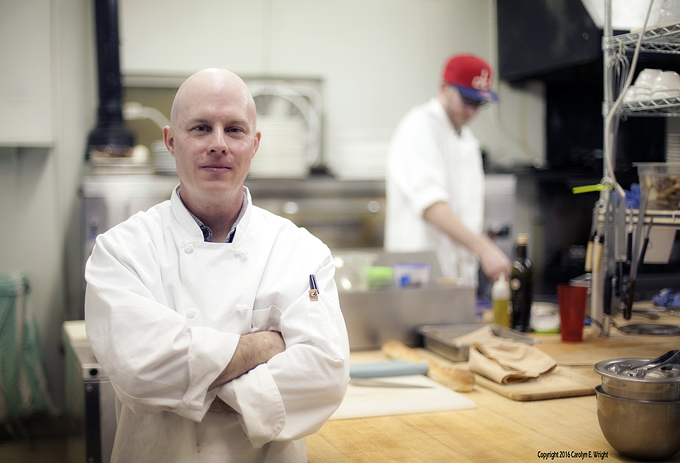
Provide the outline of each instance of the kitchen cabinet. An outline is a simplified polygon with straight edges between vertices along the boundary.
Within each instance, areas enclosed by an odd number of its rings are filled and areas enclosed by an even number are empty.
[[[638,210],[627,212],[616,203],[614,190],[603,189],[595,206],[593,221],[598,226],[597,235],[604,238],[602,266],[593,265],[590,314],[595,326],[606,336],[609,332],[610,315],[613,311],[612,287],[617,285],[615,280],[624,280],[624,275],[619,270],[626,259],[624,248],[626,240],[633,245],[629,254],[630,270],[625,287],[618,283],[618,287],[622,289],[621,295],[624,318],[630,318],[637,269],[642,265],[643,234],[652,231],[652,221],[655,229],[660,227],[676,229],[680,227],[680,215],[676,217],[676,211],[662,211],[646,208],[643,196]],[[605,2],[605,25],[602,46],[604,54],[604,97],[603,110],[605,122],[604,179],[613,178],[616,164],[616,148],[615,144],[619,120],[629,117],[667,117],[680,116],[680,97],[627,101],[617,104],[620,92],[627,91],[623,84],[636,69],[629,69],[629,55],[635,51],[640,41],[640,54],[654,53],[668,55],[680,55],[680,22],[649,26],[640,39],[641,31],[614,35],[611,26],[611,0]],[[623,230],[630,226],[634,231],[628,239]]]
[[[51,147],[53,142],[52,111],[51,32],[51,0],[33,0],[29,2],[22,2],[10,0],[0,0],[0,70],[0,147]]]

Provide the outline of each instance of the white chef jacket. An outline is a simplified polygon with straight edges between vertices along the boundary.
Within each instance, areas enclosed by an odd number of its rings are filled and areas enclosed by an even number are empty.
[[[248,204],[232,243],[205,243],[201,230],[174,190],[171,199],[137,214],[98,237],[85,271],[87,285],[85,304],[86,331],[95,355],[112,382],[117,396],[117,427],[112,462],[141,462],[306,462],[304,437],[317,431],[339,406],[347,389],[349,346],[334,279],[334,264],[328,247],[305,230],[252,204],[247,190]],[[208,388],[230,361],[242,334],[263,330],[280,330],[287,350],[236,379],[208,392]],[[237,414],[207,412],[216,395],[236,410]],[[319,301],[309,300],[309,275],[315,274],[319,290]]]
[[[427,103],[412,109],[400,122],[390,142],[387,160],[386,194],[387,198],[385,245],[387,251],[398,252],[435,251],[444,277],[455,279],[466,285],[478,286],[478,260],[476,256],[450,238],[423,218],[424,211],[438,201],[446,201],[466,226],[475,233],[481,233],[483,229],[484,210],[484,176],[479,143],[468,126],[463,126],[460,135],[455,129],[438,99],[434,98]]]

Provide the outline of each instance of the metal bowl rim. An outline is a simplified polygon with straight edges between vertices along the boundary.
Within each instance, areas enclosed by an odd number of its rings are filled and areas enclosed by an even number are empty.
[[[656,400],[645,400],[625,398],[612,395],[603,391],[602,387],[603,386],[599,385],[595,387],[596,395],[602,395],[606,397],[620,401],[639,403],[659,404],[664,405],[671,405],[675,404],[680,405],[680,399],[676,400],[664,400],[660,401]]]
[[[604,382],[601,384],[603,393],[619,398],[637,400],[642,400],[659,402],[680,401],[680,390],[676,389],[664,391],[650,391],[645,389],[639,390],[627,390],[624,388],[618,388],[610,386],[606,387]],[[634,394],[636,398],[629,397]]]
[[[615,397],[639,400],[662,401],[673,401],[680,400],[680,384],[672,383],[627,383],[617,380],[603,377],[601,385],[603,393],[611,395]],[[636,398],[629,397],[634,394]],[[665,389],[658,390],[661,387]],[[675,386],[671,388],[667,386]]]
[[[634,378],[615,374],[607,370],[606,367],[617,363],[623,363],[623,361],[640,361],[640,363],[648,362],[655,359],[643,358],[621,358],[617,359],[611,359],[598,362],[594,368],[597,373],[604,377],[604,376],[621,381],[636,383],[680,383],[680,376],[673,378]]]

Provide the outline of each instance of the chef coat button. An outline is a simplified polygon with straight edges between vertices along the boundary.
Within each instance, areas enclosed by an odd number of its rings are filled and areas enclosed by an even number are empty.
[[[194,249],[194,246],[191,244],[187,244],[184,249],[185,252],[188,253],[192,253]]]
[[[236,306],[236,310],[240,313],[243,313],[247,311],[247,305],[241,304]]]
[[[197,315],[197,311],[193,309],[189,309],[191,310],[187,311],[186,316],[188,318],[193,318]]]

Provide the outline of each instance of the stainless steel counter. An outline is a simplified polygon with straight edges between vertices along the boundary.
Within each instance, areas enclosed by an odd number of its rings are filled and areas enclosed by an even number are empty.
[[[310,177],[305,179],[247,179],[246,184],[250,189],[254,204],[289,219],[317,236],[331,248],[358,247],[381,247],[383,242],[385,198],[384,181],[340,181],[330,177]],[[170,175],[95,175],[84,177],[81,187],[81,195],[83,199],[84,219],[82,228],[85,259],[89,256],[96,236],[133,215],[169,198],[174,187],[179,184],[179,177]]]
[[[66,392],[66,413],[69,425],[68,434],[68,456],[70,462],[109,463],[116,431],[115,392],[106,374],[95,358],[85,332],[85,320],[64,322],[62,335],[65,348]]]

